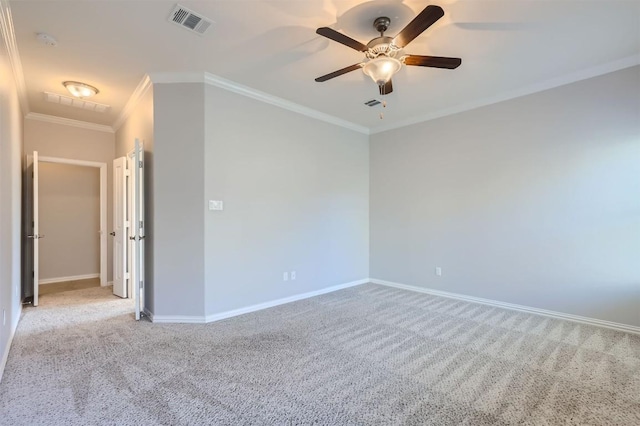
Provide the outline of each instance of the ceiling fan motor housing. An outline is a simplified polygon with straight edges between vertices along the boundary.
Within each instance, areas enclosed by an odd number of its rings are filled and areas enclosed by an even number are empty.
[[[367,44],[368,50],[365,54],[369,59],[373,59],[377,57],[382,55],[391,57],[395,57],[399,56],[401,49],[397,48],[393,43],[394,38],[386,36],[382,36],[373,39]]]

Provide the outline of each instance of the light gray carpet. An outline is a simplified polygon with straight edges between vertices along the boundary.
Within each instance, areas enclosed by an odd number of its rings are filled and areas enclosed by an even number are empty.
[[[184,425],[206,424],[343,425],[486,425],[514,424],[551,425],[640,425],[640,336],[369,284],[206,325],[164,325],[132,321],[132,303],[109,295],[110,288],[89,289],[44,296],[38,308],[27,308],[17,331],[0,391],[0,425],[85,425],[89,424]]]

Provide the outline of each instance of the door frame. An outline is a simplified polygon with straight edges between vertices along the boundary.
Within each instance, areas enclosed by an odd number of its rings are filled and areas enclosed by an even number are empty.
[[[37,161],[42,162],[64,164],[91,167],[99,168],[100,176],[100,228],[99,232],[100,236],[100,286],[107,286],[107,227],[107,163],[72,159],[44,156],[39,156]]]

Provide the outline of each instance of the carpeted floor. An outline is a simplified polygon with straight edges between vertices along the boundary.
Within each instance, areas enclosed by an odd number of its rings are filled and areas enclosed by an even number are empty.
[[[92,278],[90,279],[76,280],[70,281],[60,282],[49,284],[39,284],[39,296],[43,296],[43,295],[83,289],[95,287],[100,287],[100,278]]]
[[[132,321],[132,302],[111,296],[109,286],[43,296],[39,308],[26,308],[15,337],[0,390],[0,424],[5,425],[158,425],[250,425],[498,425],[503,424],[564,425],[640,425],[640,336],[369,284],[210,324],[202,325],[158,324]]]

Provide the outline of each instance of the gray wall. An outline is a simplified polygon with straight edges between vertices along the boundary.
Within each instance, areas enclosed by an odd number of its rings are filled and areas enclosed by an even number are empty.
[[[640,326],[640,67],[634,67],[543,92],[443,118],[371,136],[371,277],[379,279]],[[443,277],[434,276],[434,267],[442,266]]]
[[[4,364],[9,348],[9,340],[18,323],[20,313],[21,254],[21,208],[22,154],[22,116],[12,72],[4,46],[4,42],[0,37],[0,97],[0,379],[4,369]]]
[[[115,135],[111,133],[30,119],[24,119],[24,152],[28,155],[37,150],[40,156],[44,156],[107,163],[107,217],[106,232],[110,232],[113,228],[112,183],[112,167],[115,156]],[[107,237],[107,280],[112,281],[112,238]]]
[[[116,158],[128,155],[134,148],[136,138],[142,141],[144,149],[144,166],[143,170],[145,182],[145,241],[145,306],[149,311],[154,312],[153,276],[154,254],[154,227],[153,223],[154,203],[153,166],[154,126],[153,87],[150,86],[128,118],[116,132],[115,139],[115,148]]]
[[[42,280],[93,274],[99,275],[100,270],[100,173],[99,168],[43,162],[39,164],[39,231],[46,236],[40,240],[39,273]]]
[[[155,84],[153,88],[154,132],[152,188],[153,205],[150,219],[153,224],[152,238],[153,262],[153,296],[153,314],[159,316],[204,316],[204,310],[204,115],[204,85],[199,83],[180,84]],[[145,248],[151,244],[147,240]]]
[[[204,171],[204,192],[199,195],[196,206],[204,217],[205,240],[206,314],[210,315],[366,278],[369,270],[368,249],[369,216],[368,207],[368,136],[307,117],[211,86],[206,86],[206,137]],[[207,211],[206,200],[223,200],[224,211]],[[295,281],[283,282],[283,272],[294,270],[298,273]],[[192,166],[200,168],[200,161]]]

